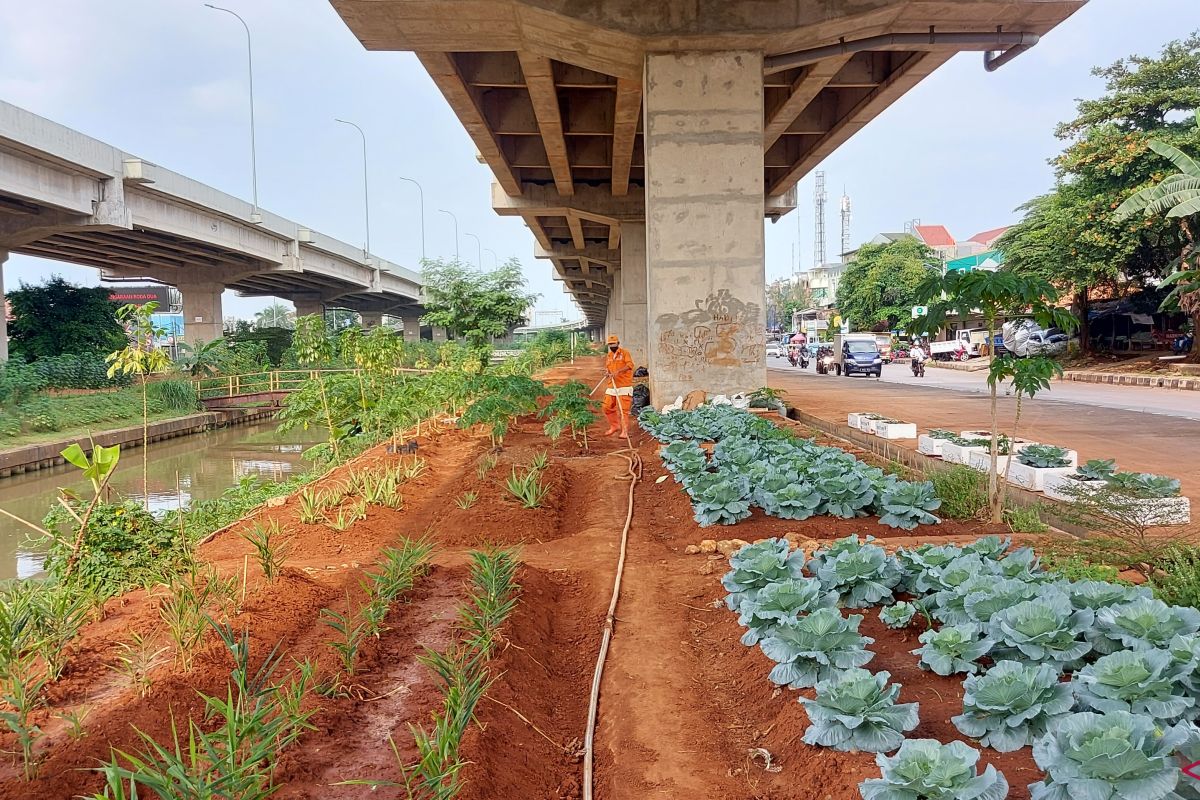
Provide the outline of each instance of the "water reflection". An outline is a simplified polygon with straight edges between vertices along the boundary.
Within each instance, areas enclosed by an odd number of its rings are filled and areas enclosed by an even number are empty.
[[[254,475],[265,481],[280,481],[307,468],[301,457],[303,450],[322,439],[320,432],[296,430],[280,435],[274,422],[228,428],[152,444],[148,452],[147,493],[151,511],[162,514],[194,500],[214,498],[243,477]],[[74,467],[64,466],[0,480],[0,508],[39,524],[56,497],[60,486],[85,496],[91,493],[90,483]],[[37,535],[11,518],[0,515],[0,579],[32,576],[41,570],[42,553],[31,538]],[[117,493],[142,502],[142,454],[140,448],[125,450],[111,484]]]

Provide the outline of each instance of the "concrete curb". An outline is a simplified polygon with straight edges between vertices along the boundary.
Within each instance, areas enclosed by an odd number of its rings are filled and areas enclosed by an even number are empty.
[[[870,435],[841,423],[831,422],[794,408],[789,408],[788,415],[790,419],[846,441],[891,462],[899,463],[922,474],[945,469],[955,466],[900,445],[893,441]],[[1014,485],[1009,485],[1008,496],[1011,503],[1023,507],[1038,507],[1041,517],[1045,523],[1061,531],[1080,537],[1088,536],[1088,531],[1080,526],[1067,523],[1056,510],[1062,504],[1039,493],[1031,492]]]
[[[1084,371],[1066,371],[1060,380],[1068,381],[1123,386],[1139,386],[1196,391],[1200,391],[1200,378],[1161,376]]]
[[[142,445],[143,433],[141,425],[98,432],[92,435],[47,442],[0,452],[0,478],[53,467],[65,463],[60,452],[74,442],[90,454],[93,439],[98,444],[105,446],[137,447]],[[274,407],[231,409],[201,413],[151,423],[148,427],[148,438],[151,443],[167,439],[199,433],[221,426],[240,424],[271,417],[278,411]]]
[[[932,367],[940,369],[947,369],[959,371],[972,372],[987,370],[990,364],[990,359],[986,358],[975,358],[966,362],[944,361],[940,361],[932,359],[926,361],[926,367]]]

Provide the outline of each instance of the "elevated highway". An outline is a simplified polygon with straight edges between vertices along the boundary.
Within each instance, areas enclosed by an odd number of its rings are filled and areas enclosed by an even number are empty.
[[[109,279],[149,278],[178,287],[182,295],[186,339],[211,341],[222,334],[221,292],[227,287],[247,296],[275,296],[294,301],[298,313],[316,313],[325,305],[360,311],[369,325],[386,313],[404,318],[407,336],[417,332],[422,288],[417,273],[99,141],[0,100],[0,295],[3,291],[3,263],[12,252],[94,267]],[[0,360],[7,356],[7,343],[0,314]]]
[[[592,325],[619,334],[638,362],[649,364],[653,395],[668,401],[694,387],[722,393],[758,388],[766,383],[764,337],[764,218],[777,219],[795,207],[795,185],[807,172],[960,50],[981,51],[983,66],[993,70],[1028,49],[1086,0],[825,0],[821,2],[732,0],[329,0],[366,49],[414,51],[494,173],[493,204],[498,213],[522,217],[537,242],[536,255],[548,259]]]

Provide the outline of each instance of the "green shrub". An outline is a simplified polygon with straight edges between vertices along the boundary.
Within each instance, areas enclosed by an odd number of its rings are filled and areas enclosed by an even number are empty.
[[[1200,547],[1181,544],[1177,544],[1167,550],[1155,565],[1157,570],[1150,580],[1149,584],[1155,596],[1164,602],[1173,605],[1190,606],[1200,608]]]
[[[955,519],[968,519],[977,518],[988,506],[986,487],[987,476],[979,471],[960,465],[952,465],[945,468],[934,470],[927,477],[933,484],[936,496],[943,500],[939,510],[943,517]]]
[[[1004,510],[1003,519],[1013,533],[1045,533],[1050,529],[1041,519],[1039,506],[1010,506]]]
[[[195,385],[191,381],[182,379],[170,379],[149,383],[146,388],[148,403],[159,411],[189,411],[196,410],[199,406],[199,400]]]

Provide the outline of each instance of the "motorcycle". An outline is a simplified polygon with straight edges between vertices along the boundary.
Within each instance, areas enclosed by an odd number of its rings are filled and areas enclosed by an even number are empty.
[[[911,359],[911,366],[913,377],[925,377],[925,366],[924,359]]]
[[[815,366],[815,371],[819,374],[829,374],[833,368],[834,362],[833,354],[831,348],[822,348],[817,351]]]
[[[798,363],[797,353],[794,348],[789,348],[787,356],[789,362],[792,367],[796,367]]]

